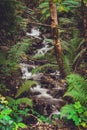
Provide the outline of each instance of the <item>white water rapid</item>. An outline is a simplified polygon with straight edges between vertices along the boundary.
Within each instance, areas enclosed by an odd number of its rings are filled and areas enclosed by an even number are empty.
[[[31,31],[31,33],[27,32],[26,35],[26,36],[30,36],[35,38],[42,39],[39,37],[41,33],[39,30],[40,29],[35,28],[32,28]]]

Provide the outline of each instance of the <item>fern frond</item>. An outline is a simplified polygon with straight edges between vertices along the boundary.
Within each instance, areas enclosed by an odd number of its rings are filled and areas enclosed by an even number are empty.
[[[66,78],[66,79],[68,82],[70,84],[74,82],[77,84],[80,83],[78,84],[83,84],[85,80],[83,77],[78,74],[73,74],[75,73],[68,75]]]
[[[64,105],[61,109],[60,114],[61,112],[60,117],[60,118],[67,117],[69,114],[70,113],[72,112],[74,108],[72,104],[68,104],[70,105]]]
[[[71,64],[69,58],[65,55],[63,55],[64,65],[64,66],[66,69],[65,68],[66,74],[70,74],[70,73],[72,70]]]
[[[16,100],[16,104],[20,104],[23,103],[30,106],[31,108],[33,105],[32,100],[28,98],[20,98]]]
[[[42,15],[40,20],[44,20],[44,19],[49,17],[50,16],[49,7],[48,9],[49,5],[49,2],[48,1],[44,1],[46,2],[42,2],[41,5],[40,3],[38,8],[42,11],[40,12],[44,15]]]
[[[71,19],[63,17],[65,18],[62,18],[61,16],[60,21],[60,23],[64,24],[62,25],[66,24],[64,25],[69,24],[73,24],[73,21]]]
[[[85,40],[82,38],[80,38],[80,40],[77,50],[83,45],[85,44]]]
[[[15,104],[15,99],[14,99],[11,97],[8,96],[6,97],[8,101],[8,105],[12,105]]]
[[[61,39],[61,45],[63,49],[64,50],[70,53],[70,44],[67,42]]]
[[[33,105],[32,100],[28,98],[24,97],[26,98],[13,99],[12,97],[7,97],[8,101],[8,105],[11,107],[15,105],[19,105],[23,103],[30,106],[31,108]]]
[[[83,104],[87,105],[87,81],[81,76],[77,74],[71,74],[69,75],[68,75],[66,79],[69,84],[68,88],[65,94],[63,95],[65,96],[69,96],[73,98],[78,101],[79,101]]]
[[[50,63],[43,65],[35,68],[34,70],[33,68],[32,73],[36,73],[40,72],[45,71],[48,69],[46,68],[53,67],[57,67],[59,66],[55,64],[51,64]]]
[[[85,48],[81,50],[76,56],[73,61],[73,64],[81,57],[84,52],[86,52],[86,48]]]
[[[51,39],[45,38],[44,40],[50,44],[53,45],[53,39]]]
[[[54,51],[49,51],[44,55],[39,54],[32,57],[33,58],[39,60],[43,60],[41,59],[46,60],[49,62],[57,64],[57,63]]]
[[[45,57],[45,55],[37,54],[33,56],[32,55],[32,59],[44,59]]]
[[[19,97],[22,93],[29,91],[29,90],[32,86],[37,84],[37,82],[32,80],[26,80],[20,88],[19,88],[15,97]]]
[[[8,59],[11,61],[12,60],[16,61],[17,63],[19,61],[21,56],[24,54],[25,54],[25,53],[28,49],[30,45],[31,47],[31,40],[29,39],[25,39],[22,41],[17,43],[16,45],[12,46],[10,50],[9,51]]]

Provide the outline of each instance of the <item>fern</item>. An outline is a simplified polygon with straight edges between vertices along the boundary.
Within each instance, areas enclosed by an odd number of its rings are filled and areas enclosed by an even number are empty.
[[[72,70],[72,68],[69,58],[65,55],[63,55],[64,65],[66,73],[66,74],[70,74]]]
[[[13,61],[18,62],[23,54],[25,54],[25,53],[28,49],[30,45],[31,47],[31,40],[29,39],[25,39],[21,42],[18,42],[16,45],[12,46],[9,52],[8,58],[8,62],[11,61],[9,62]]]
[[[73,61],[73,64],[81,57],[84,52],[86,52],[86,48],[85,48],[81,50],[76,56]]]
[[[30,106],[31,108],[33,105],[32,100],[28,98],[22,98],[14,99],[10,97],[7,97],[9,105],[8,103],[9,106],[19,105],[23,103]]]
[[[49,62],[57,64],[57,62],[54,50],[50,52],[47,52],[45,55],[45,59]]]
[[[49,69],[49,67],[55,68],[53,67],[58,67],[58,65],[48,63],[48,64],[43,65],[35,68],[35,69],[32,70],[32,73],[45,72],[46,72],[47,69]]]
[[[31,57],[34,59],[40,59],[43,60],[41,59],[48,60],[53,59],[51,58],[55,55],[53,53],[52,55],[53,49],[54,48],[52,44],[52,40],[50,39],[45,39],[46,42],[50,42],[48,43],[51,44],[51,45],[48,50],[48,51],[44,53],[46,54],[36,54],[33,56]],[[47,56],[50,55],[50,57]]]
[[[62,26],[69,24],[73,24],[73,19],[71,19],[64,17],[63,19],[61,16],[60,21],[60,23],[58,23]]]
[[[32,59],[44,59],[45,57],[46,56],[39,54],[37,54],[33,56],[32,55]]]
[[[33,103],[32,105],[32,100],[28,98],[20,98],[16,100],[16,102],[17,104],[24,103],[27,105],[31,106],[32,108]]]
[[[61,43],[62,49],[70,53],[70,49],[68,48],[70,48],[70,44],[67,42],[61,39]]]
[[[70,105],[66,105],[61,108],[61,111],[60,118],[67,117],[69,114],[70,113],[72,112],[74,108],[72,104],[68,104]]]
[[[84,42],[83,38],[79,38],[79,32],[75,27],[73,30],[73,34],[71,38],[72,39],[66,42],[64,40],[65,44],[62,44],[62,49],[63,47],[65,52],[63,58],[64,58],[65,66],[66,67],[67,65],[67,69],[69,65],[69,67],[72,71],[72,64],[73,66],[75,62],[78,61],[78,60],[80,57],[85,51],[85,49],[81,49],[81,47],[84,43]],[[79,50],[81,51],[76,51]],[[62,41],[63,43],[63,40]]]
[[[35,81],[30,80],[26,80],[23,84],[18,90],[16,96],[17,97],[18,97],[23,93],[29,91],[29,90],[32,86],[37,84],[37,82]]]
[[[53,45],[53,39],[45,38],[44,40],[51,45]]]
[[[27,55],[25,54],[27,50],[28,50],[31,45],[31,40],[29,39],[24,39],[23,41],[19,42],[15,45],[12,46],[8,52],[9,53],[6,53],[3,51],[0,52],[0,63],[2,66],[0,67],[2,67],[0,71],[2,73],[6,73],[4,74],[9,75],[10,73],[10,71],[17,71],[19,66],[18,67],[18,62],[23,58],[25,57],[22,57]]]
[[[48,18],[50,15],[49,4],[48,0],[45,0],[45,2],[41,2],[38,8],[39,10],[40,8],[41,12],[42,15],[40,20],[44,20]]]
[[[69,84],[68,89],[64,95],[64,97],[67,96],[69,96],[76,100],[81,102],[81,103],[86,105],[87,107],[87,81],[81,76],[77,74],[71,74],[69,75],[68,75],[66,79]]]

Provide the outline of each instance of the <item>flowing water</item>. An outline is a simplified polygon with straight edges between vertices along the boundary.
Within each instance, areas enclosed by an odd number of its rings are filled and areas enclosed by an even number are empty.
[[[40,78],[42,78],[44,74],[42,73],[32,74],[32,69],[35,69],[36,67],[36,65],[28,64],[24,63],[20,63],[20,66],[22,74],[22,79],[26,79],[28,80],[32,79],[38,81],[38,84],[30,89],[30,92],[34,95],[31,97],[35,97],[34,98],[39,100],[40,101],[41,99],[41,102],[44,102],[49,105],[50,103],[52,110],[50,114],[50,115],[54,114],[58,114],[60,113],[58,109],[59,109],[63,101],[61,98],[62,97],[52,97],[54,96],[50,93],[54,93],[53,92],[55,89],[57,94],[58,90],[59,92],[60,85],[59,88],[50,89],[47,87],[45,87],[49,85],[45,83],[43,83],[39,82],[43,79]],[[40,47],[42,48],[36,49],[36,53],[35,55],[41,54],[42,55],[46,54],[48,51],[53,49],[53,46],[50,46],[48,41],[47,43],[45,40],[45,38],[44,38],[42,43],[40,43],[44,46]],[[33,37],[36,38],[41,39],[40,34],[41,36],[41,31],[40,33],[39,29],[35,28],[32,28],[31,31],[31,33],[26,32],[28,33],[25,34],[29,37]],[[60,76],[60,72],[59,71],[55,71],[55,72],[49,74],[51,75],[59,77]],[[47,109],[46,106],[45,109]]]
[[[39,30],[40,29],[35,28],[32,28],[31,31],[31,33],[27,32],[26,35],[26,36],[30,36],[35,38],[42,39],[39,37],[41,33]]]

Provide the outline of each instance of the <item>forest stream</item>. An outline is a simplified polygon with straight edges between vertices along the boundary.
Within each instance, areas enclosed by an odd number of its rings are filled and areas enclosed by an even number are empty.
[[[29,92],[31,96],[30,97],[35,101],[37,105],[35,106],[37,111],[41,114],[46,115],[47,117],[47,115],[51,116],[53,114],[60,114],[60,111],[59,111],[61,107],[65,104],[64,100],[61,98],[65,90],[64,84],[62,83],[60,83],[60,72],[56,70],[57,71],[51,72],[49,72],[50,77],[45,75],[41,71],[41,73],[34,74],[32,73],[32,69],[34,69],[38,66],[40,66],[40,63],[39,65],[34,63],[32,66],[32,63],[26,63],[22,62],[21,64],[20,62],[20,66],[22,75],[22,79],[31,80],[31,79],[37,81],[38,83],[37,85],[32,87],[31,89],[30,87],[30,92]],[[42,41],[40,44],[41,48],[37,49],[36,47],[37,51],[36,49],[34,53],[35,56],[39,54],[44,55],[48,52],[48,51],[53,49],[53,46],[50,45],[45,39],[46,39],[44,35],[44,37],[43,42],[41,37],[41,33],[39,29],[34,27],[34,28],[31,29],[31,33],[26,32],[27,37],[32,37],[40,40],[41,41]],[[36,44],[38,44],[37,42]],[[52,77],[54,78],[51,78]],[[51,80],[53,81],[50,81]]]
[[[0,130],[87,130],[87,0],[44,0],[1,0],[0,5],[0,69]]]

